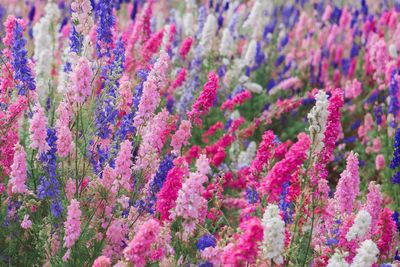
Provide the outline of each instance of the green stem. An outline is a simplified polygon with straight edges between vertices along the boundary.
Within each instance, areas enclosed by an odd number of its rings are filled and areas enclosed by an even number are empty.
[[[306,252],[304,258],[304,260],[302,266],[304,267],[306,265],[307,261],[307,259],[311,243],[313,232],[314,227],[315,213],[315,203],[314,192],[315,190],[312,191],[312,197],[311,195],[312,201],[312,211],[311,228],[310,233],[308,238]]]

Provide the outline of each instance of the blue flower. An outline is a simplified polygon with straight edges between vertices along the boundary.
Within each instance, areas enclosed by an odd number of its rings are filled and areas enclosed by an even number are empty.
[[[289,182],[285,182],[282,186],[282,192],[280,196],[279,208],[283,213],[284,220],[287,224],[288,223],[292,221],[293,208],[293,204],[292,203],[287,201],[286,198],[286,197],[288,193],[288,188],[290,184]]]
[[[337,245],[339,242],[340,241],[334,238],[329,238],[328,240],[327,238],[326,245],[328,246],[330,246]]]
[[[213,267],[213,264],[211,262],[208,261],[198,264],[198,267]]]
[[[141,200],[136,203],[136,207],[138,208],[140,212],[146,211],[152,214],[154,213],[154,206],[157,200],[157,195],[161,189],[164,183],[168,173],[170,169],[174,167],[173,161],[176,157],[172,154],[167,154],[164,159],[160,164],[157,172],[153,179],[150,183],[149,190],[145,200]]]
[[[14,40],[11,50],[13,58],[11,64],[14,70],[14,79],[18,82],[17,87],[19,95],[25,95],[27,89],[32,90],[36,90],[35,81],[32,75],[31,70],[28,66],[27,56],[27,52],[25,48],[26,40],[23,36],[23,28],[17,21],[13,30]]]
[[[133,21],[135,21],[138,9],[138,0],[134,0],[133,4],[133,8],[131,12],[130,17]]]
[[[389,87],[389,98],[390,96],[388,107],[388,113],[393,114],[393,117],[397,117],[396,116],[399,110],[398,92],[398,85],[397,81],[395,77],[397,72],[393,71],[390,82]],[[395,124],[391,124],[392,127],[396,125]]]
[[[74,25],[72,28],[72,31],[70,35],[70,52],[75,52],[76,54],[80,54],[82,50],[83,44],[83,36],[80,36],[76,30]]]
[[[199,238],[197,243],[196,246],[200,251],[204,250],[206,248],[211,247],[215,247],[216,245],[216,241],[214,236],[210,234],[205,234]]]
[[[113,10],[112,1],[106,0],[100,0],[97,5],[97,16],[99,17],[99,21],[97,29],[97,41],[96,46],[98,55],[101,59],[104,55],[110,56],[110,49],[112,42],[112,28],[115,23],[115,19],[112,12]]]
[[[396,175],[393,175],[391,180],[393,184],[400,184],[400,171],[399,171],[394,174]]]
[[[392,218],[395,222],[397,227],[397,231],[400,232],[400,227],[399,216],[399,212],[395,211],[392,215]]]
[[[28,18],[30,22],[32,22],[34,18],[36,11],[35,5],[32,5],[32,6],[28,14]]]
[[[246,198],[249,204],[253,204],[258,202],[259,201],[259,197],[258,193],[254,188],[250,187],[249,187],[246,192]]]
[[[394,148],[393,156],[392,160],[390,164],[390,168],[393,169],[397,169],[395,168],[399,167],[400,161],[400,129],[399,127],[396,131],[395,135],[393,148]]]
[[[119,87],[119,80],[122,75],[123,70],[123,66],[125,59],[124,52],[124,48],[122,40],[119,40],[116,45],[115,49],[113,51],[114,56],[114,60],[109,66],[104,67],[102,75],[104,79],[102,93],[98,99],[98,106],[95,119],[96,125],[96,134],[103,139],[106,139],[110,137],[112,132],[109,126],[111,125],[115,125],[118,112],[115,107],[116,107],[117,88]]]
[[[344,139],[343,142],[345,144],[347,144],[354,143],[356,140],[357,139],[356,136],[351,136],[349,137]]]
[[[48,128],[46,140],[50,148],[46,153],[42,153],[39,158],[40,162],[42,163],[45,175],[40,178],[40,183],[37,190],[38,190],[37,194],[39,199],[43,199],[47,197],[51,198],[51,206],[50,208],[52,213],[55,217],[59,217],[63,211],[60,199],[60,195],[59,182],[57,178],[57,165],[56,154],[57,148],[56,144],[57,138],[55,129]]]
[[[332,23],[339,24],[340,19],[342,14],[342,10],[337,7],[334,7],[334,9],[332,13],[331,12],[330,21]]]
[[[358,128],[361,124],[361,120],[359,119],[358,119],[351,125],[351,129],[354,130]]]

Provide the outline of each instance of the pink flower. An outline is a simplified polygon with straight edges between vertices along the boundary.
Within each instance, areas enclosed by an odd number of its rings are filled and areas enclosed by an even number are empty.
[[[343,93],[341,89],[337,88],[332,91],[332,95],[329,100],[328,111],[329,113],[323,139],[324,147],[320,153],[319,152],[320,161],[315,165],[314,170],[315,174],[312,177],[312,181],[314,184],[318,184],[318,180],[322,179],[326,179],[328,173],[326,169],[326,164],[328,164],[331,160],[341,128],[341,124],[340,120],[341,116],[340,111],[341,108],[344,104]]]
[[[143,123],[153,116],[154,113],[160,102],[160,90],[165,86],[167,78],[167,73],[169,58],[168,54],[165,52],[161,52],[159,58],[150,72],[147,79],[143,85],[143,93],[139,103],[138,110],[134,119],[134,126],[137,127],[141,126]]]
[[[153,54],[157,52],[157,51],[160,47],[163,39],[164,33],[164,29],[161,29],[159,32],[154,34],[144,45],[141,52],[143,59],[144,62],[146,62],[150,59]]]
[[[278,201],[280,196],[282,192],[283,184],[291,179],[291,175],[295,174],[298,169],[303,163],[307,158],[307,152],[311,143],[310,137],[304,133],[300,133],[298,136],[298,140],[289,150],[285,155],[285,158],[274,165],[274,167],[269,171],[267,175],[264,179],[262,185],[264,192],[267,192],[268,198],[271,201]]]
[[[235,243],[230,243],[225,249],[222,255],[222,266],[240,267],[249,264],[255,264],[259,250],[260,243],[263,239],[263,228],[260,221],[257,217],[253,217],[245,221],[240,224],[240,229],[244,232],[239,236],[233,239],[238,241]]]
[[[151,248],[152,244],[156,243],[161,229],[159,223],[153,219],[149,219],[142,225],[140,227],[132,240],[124,250],[123,252],[126,260],[133,264],[133,266],[141,267],[145,266],[147,261],[152,254],[152,250]]]
[[[11,170],[9,184],[9,190],[11,190],[11,193],[26,193],[27,191],[26,181],[27,179],[27,170],[26,157],[26,153],[24,149],[21,145],[17,144],[16,144],[14,148],[14,156],[13,163],[11,166]]]
[[[142,140],[141,144],[139,148],[137,160],[134,168],[148,171],[155,174],[155,169],[156,171],[158,165],[159,155],[169,134],[169,126],[168,122],[169,116],[168,110],[164,109],[155,116],[151,118],[146,127],[142,129]]]
[[[107,256],[111,258],[116,256],[119,257],[121,256],[125,243],[126,239],[125,237],[127,236],[129,231],[127,223],[120,219],[116,219],[111,222],[111,223],[106,233],[107,243],[103,250],[103,255]]]
[[[81,223],[80,219],[81,215],[80,204],[77,200],[73,199],[72,199],[69,206],[68,207],[67,215],[67,219],[64,224],[65,230],[64,242],[64,247],[70,249],[75,243],[79,238],[81,231],[80,227]]]
[[[93,25],[93,20],[91,16],[92,8],[92,6],[89,0],[74,0],[71,4],[71,10],[73,11],[71,17],[77,32],[81,34],[81,35],[85,35],[89,34],[90,30]]]
[[[183,42],[179,50],[179,55],[185,60],[187,55],[189,52],[192,45],[193,41],[192,37],[188,36]]]
[[[203,196],[206,190],[203,184],[209,180],[206,174],[210,171],[209,163],[205,155],[201,155],[197,162],[196,161],[197,172],[189,174],[189,178],[184,182],[181,189],[179,190],[175,208],[171,214],[171,218],[181,217],[184,219],[183,226],[185,230],[185,236],[191,235],[195,229],[195,223],[203,223],[205,218],[207,214],[207,200]]]
[[[34,108],[34,112],[31,120],[30,121],[30,127],[29,129],[30,133],[31,143],[30,147],[34,149],[38,149],[39,154],[44,153],[48,151],[49,147],[46,140],[47,134],[47,125],[48,121],[46,116],[45,116],[43,108],[41,107],[39,103],[37,103]]]
[[[236,95],[231,99],[226,100],[221,106],[221,110],[225,110],[226,109],[230,111],[232,111],[233,110],[235,106],[240,105],[246,102],[247,100],[251,99],[252,96],[250,91],[245,90],[245,91],[242,92]]]
[[[76,185],[75,181],[70,178],[69,178],[66,183],[65,188],[65,192],[66,196],[69,201],[71,200],[76,192]]]
[[[72,93],[74,101],[80,104],[82,104],[88,96],[90,96],[92,91],[91,87],[91,83],[93,76],[92,71],[90,67],[90,63],[87,58],[81,57],[73,70],[71,74],[71,78],[70,91]]]
[[[178,196],[178,191],[181,190],[183,177],[188,174],[188,166],[184,159],[185,158],[180,157],[174,160],[174,166],[168,173],[165,182],[158,195],[156,206],[156,211],[160,213],[161,220],[169,220],[170,210],[175,207],[175,203]]]
[[[120,79],[119,94],[120,101],[119,104],[119,110],[125,114],[130,112],[131,106],[132,106],[133,98],[131,89],[132,85],[130,81],[129,80],[128,76],[124,76]]]
[[[105,256],[101,256],[97,258],[94,262],[92,266],[93,267],[110,267],[111,265],[111,259]]]
[[[389,208],[384,208],[384,210],[380,213],[376,231],[375,230],[375,234],[378,238],[377,245],[379,249],[379,254],[382,261],[386,260],[391,255],[393,255],[394,251],[394,244],[397,237],[397,228],[396,223],[392,217],[393,213]]]
[[[381,154],[380,154],[376,156],[375,162],[375,166],[377,171],[382,170],[385,166],[386,165],[384,156]]]
[[[224,126],[220,120],[213,125],[206,131],[202,134],[202,140],[206,143],[210,142],[209,141],[208,137],[213,136],[216,132],[218,130],[222,130]]]
[[[342,214],[350,214],[353,209],[354,202],[359,194],[360,179],[359,175],[358,166],[358,155],[351,152],[347,158],[347,162],[346,169],[342,172],[341,177],[338,183],[335,194],[335,198],[338,202],[339,210]]]
[[[56,127],[59,128],[63,126],[69,125],[70,122],[73,117],[73,112],[72,108],[70,104],[64,100],[59,105],[56,111],[58,117],[56,121]]]
[[[131,191],[131,180],[132,172],[131,168],[133,164],[131,159],[132,153],[132,145],[130,141],[128,140],[124,140],[126,141],[122,142],[121,147],[116,159],[116,166],[115,170],[117,175],[120,177],[120,181],[121,185],[125,190],[130,191]]]
[[[181,68],[178,73],[174,81],[171,86],[170,90],[169,91],[170,94],[177,88],[181,86],[182,86],[186,79],[187,72],[185,68]]]
[[[180,151],[183,145],[187,145],[188,143],[188,141],[191,136],[191,125],[190,121],[186,120],[182,120],[179,128],[172,137],[171,141],[171,145],[173,148],[175,152],[180,153]]]
[[[380,190],[380,186],[376,184],[373,181],[369,183],[368,190],[369,191],[365,205],[365,209],[368,211],[371,216],[371,225],[372,233],[376,227],[376,223],[377,223],[380,212],[381,212],[383,200],[382,197]]]
[[[356,79],[355,78],[352,82],[348,81],[347,81],[345,89],[345,94],[346,98],[355,98],[359,96],[361,94],[362,90],[362,84]]]
[[[213,105],[216,97],[219,84],[217,75],[213,72],[208,73],[208,82],[204,85],[204,89],[201,93],[196,102],[193,104],[192,109],[188,114],[189,118],[194,121],[195,124],[201,125],[201,121],[200,117],[205,116]]]
[[[332,95],[329,100],[328,110],[329,114],[325,132],[324,133],[324,142],[325,146],[322,152],[322,161],[325,163],[330,162],[333,151],[335,148],[335,144],[339,134],[340,128],[340,110],[344,103],[343,97],[343,93],[341,89],[336,89],[332,91]]]
[[[57,139],[56,143],[57,145],[57,154],[61,157],[66,157],[70,154],[74,147],[73,138],[72,133],[68,126],[69,125],[64,125],[57,130]]]
[[[29,220],[29,215],[27,214],[25,215],[24,216],[22,223],[21,221],[21,226],[23,229],[27,229],[31,228],[32,224],[31,220]]]
[[[270,157],[271,157],[272,151],[274,145],[273,142],[275,138],[273,131],[269,130],[265,131],[262,137],[262,140],[257,151],[256,157],[254,159],[251,164],[251,169],[253,172],[260,173],[265,165],[267,164]]]
[[[196,165],[197,172],[198,172],[203,175],[207,175],[211,170],[210,165],[209,167],[209,162],[207,158],[204,154],[201,154],[197,160],[195,165]]]

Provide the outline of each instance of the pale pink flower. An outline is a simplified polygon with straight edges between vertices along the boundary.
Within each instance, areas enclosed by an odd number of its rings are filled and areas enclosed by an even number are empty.
[[[73,197],[76,192],[76,182],[70,178],[69,178],[66,183],[65,189],[65,193],[68,200],[70,201]]]
[[[160,102],[160,90],[165,87],[166,82],[167,78],[167,71],[169,63],[169,55],[165,52],[161,52],[159,57],[157,61],[154,65],[148,76],[147,80],[143,83],[143,93],[139,103],[138,110],[134,119],[134,126],[137,127],[141,126],[143,123],[153,116],[154,113]]]
[[[67,219],[64,224],[65,230],[64,242],[64,247],[68,248],[69,249],[73,246],[78,239],[80,235],[81,231],[80,227],[81,223],[80,219],[81,215],[80,204],[77,200],[73,199],[72,199],[69,206],[68,205]]]
[[[382,207],[383,199],[380,190],[380,186],[376,184],[373,181],[369,183],[368,190],[369,192],[367,196],[367,200],[365,204],[365,208],[369,213],[371,216],[371,231],[373,232],[376,227],[376,224],[379,218],[379,215],[381,211]]]
[[[71,78],[70,91],[72,93],[74,101],[80,104],[84,102],[87,97],[91,95],[91,84],[93,75],[92,71],[90,67],[90,63],[88,59],[84,57],[80,57],[77,64],[74,68],[71,74]]]
[[[57,148],[57,154],[61,157],[67,157],[72,151],[74,147],[73,138],[72,133],[68,126],[69,125],[67,125],[59,128],[58,127],[57,134],[57,142],[56,140]]]
[[[91,29],[93,25],[92,10],[92,6],[90,0],[74,0],[71,4],[71,9],[72,11],[71,18],[78,33],[84,36],[89,34],[90,30]]]
[[[92,266],[93,267],[110,267],[111,265],[111,259],[105,256],[101,256],[97,258],[94,262]]]
[[[120,98],[119,106],[119,110],[123,112],[128,113],[130,112],[133,101],[133,97],[131,87],[132,89],[132,85],[130,81],[128,76],[124,76],[120,79],[119,94],[119,100]]]
[[[22,223],[21,221],[21,226],[23,229],[27,229],[31,228],[32,224],[31,220],[29,219],[29,215],[27,214],[25,215],[24,216]]]
[[[179,154],[181,149],[183,145],[187,145],[190,137],[191,137],[191,128],[192,126],[189,120],[182,120],[178,130],[175,133],[172,137],[171,142],[171,147],[173,147],[174,151]]]
[[[121,147],[116,159],[116,166],[115,170],[117,175],[120,177],[120,181],[121,185],[125,190],[130,191],[131,191],[131,184],[130,182],[132,174],[132,170],[131,169],[132,165],[132,161],[131,157],[132,153],[132,145],[130,141],[128,140],[124,140],[126,141],[122,142]]]
[[[335,198],[338,202],[339,210],[342,213],[350,214],[353,209],[354,202],[359,194],[360,179],[359,175],[358,166],[358,155],[352,152],[351,152],[347,158],[347,162],[346,169],[342,172],[341,177],[338,183],[335,194]]]
[[[133,264],[133,266],[140,267],[144,267],[147,261],[151,256],[152,252],[151,248],[152,244],[156,243],[160,232],[161,228],[158,222],[154,219],[150,219],[140,226],[140,227],[132,240],[124,250],[123,252],[126,260]]]
[[[30,147],[34,149],[38,149],[39,154],[47,152],[49,149],[49,147],[46,140],[47,134],[47,127],[48,121],[43,109],[40,105],[41,104],[37,103],[34,108],[33,112],[34,112],[31,120],[30,121],[30,127],[29,129],[30,133],[31,143]]]
[[[14,154],[13,163],[11,166],[11,170],[9,184],[9,191],[11,188],[11,193],[26,193],[27,191],[26,181],[27,179],[27,170],[26,157],[26,153],[24,149],[21,145],[17,143],[14,148]]]
[[[376,156],[375,161],[375,166],[377,171],[382,170],[385,166],[386,165],[384,156],[381,154],[380,154]]]

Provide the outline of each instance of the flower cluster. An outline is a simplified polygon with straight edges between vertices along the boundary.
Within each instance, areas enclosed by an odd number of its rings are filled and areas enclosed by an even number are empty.
[[[374,267],[399,266],[400,150],[400,6],[399,1],[323,1],[221,0],[187,1],[123,0],[19,1],[0,1],[0,15],[2,39],[0,77],[0,266],[88,266],[103,267],[160,266],[247,267],[288,266]]]

